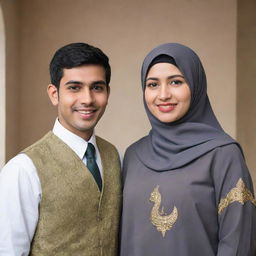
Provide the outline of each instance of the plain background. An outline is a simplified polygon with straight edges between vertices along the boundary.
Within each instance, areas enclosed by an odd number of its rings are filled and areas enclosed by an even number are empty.
[[[98,0],[1,0],[2,16],[0,28],[1,37],[0,50],[4,48],[5,61],[0,61],[1,71],[5,70],[1,89],[7,96],[1,100],[1,132],[6,134],[1,157],[8,160],[25,147],[33,143],[51,129],[56,117],[56,110],[51,105],[46,92],[46,88],[49,81],[48,66],[54,52],[63,45],[73,42],[86,42],[100,48],[109,56],[112,69],[111,94],[107,110],[96,129],[97,134],[113,142],[122,154],[128,145],[148,133],[150,127],[143,107],[140,80],[140,69],[144,57],[153,47],[166,42],[178,42],[193,48],[200,57],[206,70],[208,82],[208,93],[215,113],[226,132],[238,140],[243,146],[248,164],[256,185],[256,159],[255,155],[256,141],[256,70],[256,20],[255,16],[256,4],[255,0],[160,0],[156,1],[136,0]]]

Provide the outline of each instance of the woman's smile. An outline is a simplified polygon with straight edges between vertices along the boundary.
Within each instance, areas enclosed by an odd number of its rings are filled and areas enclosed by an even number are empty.
[[[177,104],[175,103],[167,103],[163,104],[157,104],[159,111],[164,112],[162,113],[167,113],[172,111],[176,108]]]
[[[168,63],[157,63],[151,67],[149,71],[146,79],[145,94],[145,99],[147,106],[150,111],[156,118],[162,122],[169,123],[178,120],[184,116],[187,112],[190,107],[191,95],[190,89],[183,75],[179,69],[175,65]]]

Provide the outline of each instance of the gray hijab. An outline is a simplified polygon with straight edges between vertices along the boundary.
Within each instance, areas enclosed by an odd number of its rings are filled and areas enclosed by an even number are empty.
[[[191,104],[187,113],[180,119],[174,122],[168,123],[164,123],[160,121],[149,111],[144,98],[144,103],[145,109],[152,127],[149,135],[136,142],[136,152],[140,160],[144,165],[153,170],[158,172],[172,170],[184,166],[217,147],[237,142],[224,132],[216,118],[211,107],[207,94],[207,83],[204,69],[198,56],[189,48],[183,45],[175,43],[167,43],[154,48],[145,58],[142,67],[141,73],[142,89],[145,90],[145,81],[147,73],[153,60],[160,55],[167,55],[173,58],[178,67],[183,74],[191,90]]]

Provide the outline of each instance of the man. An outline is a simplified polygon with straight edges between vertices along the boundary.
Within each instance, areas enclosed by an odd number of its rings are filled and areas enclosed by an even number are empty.
[[[104,112],[107,104],[110,91],[109,85],[111,72],[107,56],[99,49],[84,43],[73,43],[60,48],[55,54],[50,65],[51,83],[47,89],[52,104],[58,108],[58,115],[52,131],[9,161],[0,173],[0,256],[8,256],[40,255],[95,256],[103,255],[110,256],[117,255],[117,238],[120,210],[120,163],[117,151],[113,145],[94,135],[94,128]]]

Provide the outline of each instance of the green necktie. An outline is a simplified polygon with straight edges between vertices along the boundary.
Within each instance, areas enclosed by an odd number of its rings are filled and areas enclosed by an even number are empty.
[[[95,148],[93,144],[92,143],[88,143],[87,149],[85,154],[87,161],[87,167],[90,171],[94,178],[98,186],[100,191],[102,190],[102,181],[100,172],[98,166],[96,162],[95,155]]]

